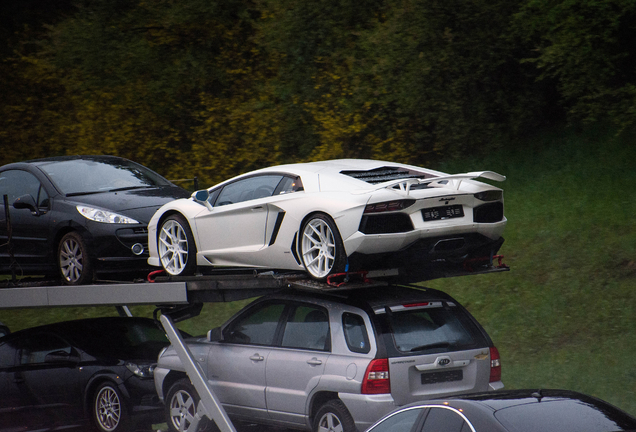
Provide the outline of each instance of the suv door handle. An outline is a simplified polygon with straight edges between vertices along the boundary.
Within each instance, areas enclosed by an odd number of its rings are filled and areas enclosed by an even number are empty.
[[[265,358],[257,353],[256,353],[248,358],[253,361],[263,361],[264,359]]]
[[[322,363],[323,362],[315,357],[307,361],[307,364],[309,364],[313,366],[321,365]]]

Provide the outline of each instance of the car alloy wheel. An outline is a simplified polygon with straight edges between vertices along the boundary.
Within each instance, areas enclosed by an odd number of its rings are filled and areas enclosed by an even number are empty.
[[[313,278],[321,280],[326,278],[330,274],[342,271],[344,266],[344,247],[338,231],[331,219],[327,216],[322,214],[315,214],[303,226],[301,233],[301,239],[300,244],[302,260],[306,270]]]
[[[351,415],[343,403],[338,399],[334,400],[331,400],[324,404],[317,412],[314,422],[313,432],[355,432],[356,430],[355,423]]]
[[[68,232],[62,239],[58,248],[58,264],[64,284],[75,285],[79,285],[89,283],[92,279],[92,266],[85,243],[81,235],[75,232]]]
[[[196,255],[194,242],[192,234],[188,224],[183,218],[178,215],[172,215],[165,220],[162,224],[158,236],[158,252],[163,268],[171,275],[189,275],[193,274],[196,267]]]
[[[94,411],[93,413],[95,422],[99,430],[105,432],[113,432],[125,429],[125,413],[120,394],[109,382],[99,387],[95,397],[93,407]]]
[[[197,408],[199,401],[199,397],[194,388],[187,379],[181,379],[172,386],[168,394],[166,409],[167,409],[167,422],[170,431],[187,432],[198,432],[207,430],[210,423],[206,417],[200,419],[196,416]]]

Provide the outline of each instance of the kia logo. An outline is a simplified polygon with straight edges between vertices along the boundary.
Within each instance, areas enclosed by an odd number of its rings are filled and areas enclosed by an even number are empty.
[[[443,358],[445,359],[440,359],[438,363],[439,366],[446,366],[450,364],[451,362],[451,360],[447,358]]]

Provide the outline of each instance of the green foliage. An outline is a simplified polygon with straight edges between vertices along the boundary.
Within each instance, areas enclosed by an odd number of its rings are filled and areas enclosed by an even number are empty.
[[[566,111],[573,123],[609,117],[625,128],[636,116],[635,7],[633,0],[377,0],[347,1],[323,0],[155,0],[76,0],[74,8],[65,7],[63,16],[47,19],[47,33],[27,27],[10,38],[8,48],[1,51],[0,75],[7,85],[0,89],[0,139],[5,148],[1,162],[66,153],[112,153],[129,157],[175,179],[198,176],[205,185],[252,169],[272,164],[341,157],[388,159],[426,165],[441,159],[483,154],[503,146],[512,147],[529,132],[562,122]]]
[[[552,78],[557,80],[559,89],[573,120],[584,120],[591,123],[603,118],[610,118],[620,125],[625,126],[634,123],[636,88],[636,2],[628,0],[529,0],[515,17],[516,31],[534,45],[531,56],[526,56],[522,61],[533,64],[542,72],[542,78]]]
[[[489,1],[428,1],[424,2],[404,0],[392,2],[385,15],[374,30],[364,34],[364,44],[368,53],[358,72],[366,77],[366,81],[372,84],[363,95],[364,100],[375,101],[377,110],[382,112],[389,108],[392,114],[382,126],[398,135],[407,147],[419,155],[418,159],[425,159],[428,154],[457,154],[461,152],[474,151],[503,135],[512,136],[526,126],[527,119],[537,112],[538,101],[530,92],[531,75],[518,64],[515,57],[518,42],[510,37],[510,18],[519,3],[511,0]]]

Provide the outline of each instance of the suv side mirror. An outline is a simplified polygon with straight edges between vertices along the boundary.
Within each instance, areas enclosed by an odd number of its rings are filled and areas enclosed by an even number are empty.
[[[218,342],[223,341],[223,336],[221,327],[217,327],[208,331],[207,337],[208,341],[213,342]]]
[[[38,209],[34,199],[31,195],[27,194],[19,197],[14,201],[13,206],[16,209],[29,209],[34,216],[40,216],[39,208]]]

